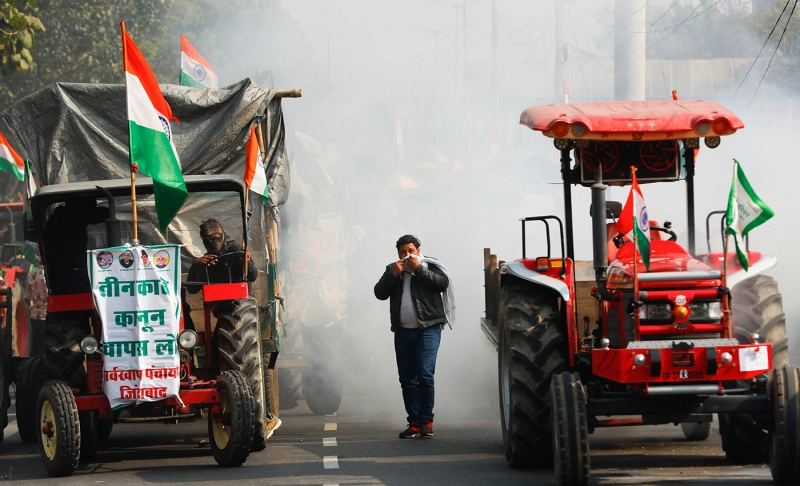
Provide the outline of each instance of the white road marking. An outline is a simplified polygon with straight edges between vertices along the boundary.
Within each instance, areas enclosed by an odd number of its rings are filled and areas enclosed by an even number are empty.
[[[323,446],[338,446],[337,441],[338,440],[335,437],[331,438],[323,438]]]
[[[332,422],[329,422],[324,424],[324,431],[336,431],[337,429],[337,424]]]
[[[339,469],[338,458],[337,456],[324,456],[323,459],[323,463],[324,469]]]

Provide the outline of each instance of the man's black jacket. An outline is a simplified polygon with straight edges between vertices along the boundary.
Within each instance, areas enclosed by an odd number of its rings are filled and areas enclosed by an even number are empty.
[[[411,295],[421,329],[436,325],[446,324],[446,319],[441,294],[448,286],[448,278],[434,265],[425,266],[420,265],[416,270],[411,278]],[[393,262],[386,267],[384,273],[374,288],[375,296],[380,300],[390,299],[391,329],[394,333],[400,326],[400,309],[403,290],[403,282],[404,272],[399,276],[394,276],[392,272]]]
[[[222,283],[237,282],[242,282],[244,279],[244,254],[240,254],[222,258],[218,260],[217,264],[209,266],[193,263],[188,271],[187,281],[194,282]],[[227,239],[221,254],[226,254],[240,252],[242,251],[241,246],[233,240]],[[256,280],[257,276],[256,268],[252,258],[248,263],[248,268],[247,281],[252,282]],[[189,293],[196,293],[200,290],[200,286],[188,286]]]

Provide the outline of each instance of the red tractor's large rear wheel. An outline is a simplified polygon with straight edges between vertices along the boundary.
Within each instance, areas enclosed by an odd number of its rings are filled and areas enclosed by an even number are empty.
[[[776,281],[769,275],[759,275],[740,282],[732,290],[732,308],[734,335],[743,344],[750,343],[751,333],[758,333],[761,341],[773,345],[773,370],[778,370],[789,364],[788,341],[786,334],[785,315],[782,308],[782,298]],[[720,429],[723,447],[729,460],[737,464],[756,463],[764,463],[769,461],[770,440],[767,431],[770,427],[771,417],[767,414],[729,413],[719,415]],[[739,382],[736,387],[749,387],[750,382]]]
[[[774,412],[774,425],[772,435],[770,466],[774,482],[778,484],[800,484],[800,370],[792,366],[785,366],[774,370],[772,393]]]
[[[564,339],[561,330],[562,317],[558,310],[556,297],[545,289],[540,290],[532,286],[506,286],[503,290],[499,323],[499,387],[502,430],[507,461],[514,467],[529,466],[548,466],[552,464],[551,385],[552,377],[565,370]]]

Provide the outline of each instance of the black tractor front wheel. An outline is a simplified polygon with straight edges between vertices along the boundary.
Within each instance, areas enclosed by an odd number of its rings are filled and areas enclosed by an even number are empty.
[[[239,466],[247,460],[252,446],[255,423],[254,402],[250,387],[244,375],[238,371],[223,371],[217,379],[218,390],[220,395],[219,412],[215,413],[209,413],[208,430],[211,447],[215,460],[220,466],[227,467]]]
[[[552,377],[565,370],[564,337],[561,331],[561,315],[558,311],[556,296],[544,289],[536,289],[531,286],[506,286],[503,291],[499,327],[499,388],[502,430],[507,461],[514,467],[533,466],[548,466],[552,463],[551,386]]]
[[[52,477],[61,477],[70,476],[76,469],[80,460],[81,438],[78,409],[72,392],[68,384],[62,381],[48,381],[41,390],[38,401],[39,433],[39,443],[40,453],[48,475]]]
[[[712,422],[701,422],[699,423],[681,423],[680,425],[685,438],[690,441],[702,441],[708,439],[712,426]]]

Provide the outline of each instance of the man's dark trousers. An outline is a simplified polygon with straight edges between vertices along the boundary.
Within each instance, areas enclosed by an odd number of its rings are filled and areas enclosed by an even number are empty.
[[[399,378],[409,423],[420,424],[423,419],[433,420],[434,392],[434,379],[436,360],[441,337],[441,325],[434,325],[424,329],[418,329],[397,328],[394,339]]]

